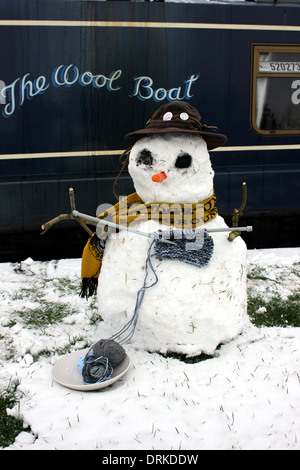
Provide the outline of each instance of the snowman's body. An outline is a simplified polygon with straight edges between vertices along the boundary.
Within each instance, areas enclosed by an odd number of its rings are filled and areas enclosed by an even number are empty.
[[[164,353],[171,351],[191,355],[196,355],[201,353],[212,354],[219,344],[229,341],[240,333],[248,323],[246,311],[246,245],[240,237],[231,242],[227,241],[228,232],[209,233],[214,242],[214,252],[208,264],[201,267],[189,264],[180,260],[166,259],[159,261],[154,255],[152,258],[158,278],[158,283],[146,291],[140,307],[136,329],[131,341],[137,347]],[[130,157],[129,170],[138,194],[145,203],[155,201],[173,203],[195,203],[203,200],[212,195],[214,174],[205,142],[201,136],[167,134],[163,136],[157,135],[141,139],[133,146]],[[99,311],[104,320],[104,330],[109,336],[119,330],[131,317],[135,307],[138,290],[142,287],[145,276],[145,267],[149,246],[151,242],[148,238],[126,231],[122,231],[109,237],[106,244],[99,281],[98,293]],[[134,229],[150,233],[170,228],[164,226],[153,220],[134,224]],[[218,215],[213,219],[200,227],[210,229],[227,227],[223,219]],[[149,271],[146,285],[153,283],[155,275]],[[152,179],[152,175],[165,175],[165,179],[159,182]]]

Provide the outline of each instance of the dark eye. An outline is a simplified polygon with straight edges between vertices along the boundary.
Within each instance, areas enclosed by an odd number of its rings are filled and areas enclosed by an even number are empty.
[[[192,157],[187,153],[183,153],[179,155],[176,160],[175,165],[176,168],[187,168],[191,165],[192,159]]]
[[[144,149],[139,152],[139,153],[136,161],[137,165],[143,164],[149,166],[151,166],[153,163],[153,157],[151,151],[147,150],[149,149]]]

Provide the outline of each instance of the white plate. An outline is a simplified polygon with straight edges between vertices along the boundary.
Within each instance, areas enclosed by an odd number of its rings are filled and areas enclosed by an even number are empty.
[[[122,377],[126,373],[130,366],[130,361],[127,353],[121,364],[120,364],[114,368],[111,378],[101,383],[89,384],[84,384],[82,380],[82,376],[77,366],[77,360],[82,356],[86,354],[90,348],[76,351],[63,357],[56,362],[52,370],[52,375],[55,381],[64,386],[76,390],[87,391],[96,390],[107,387],[111,385]]]

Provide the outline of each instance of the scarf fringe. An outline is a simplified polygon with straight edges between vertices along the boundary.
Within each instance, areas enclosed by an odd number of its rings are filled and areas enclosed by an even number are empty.
[[[97,293],[98,281],[98,279],[96,278],[83,278],[82,280],[82,284],[80,294],[79,294],[81,298],[86,298],[87,300],[90,296],[91,297]]]

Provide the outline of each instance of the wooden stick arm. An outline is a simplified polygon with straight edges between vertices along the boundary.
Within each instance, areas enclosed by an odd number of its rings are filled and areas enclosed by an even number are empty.
[[[60,214],[60,215],[43,224],[41,227],[43,231],[41,234],[43,235],[44,234],[56,223],[62,220],[69,219],[73,219],[75,218],[71,215],[73,214]]]
[[[56,217],[45,223],[41,226],[42,230],[41,235],[43,235],[56,223],[61,221],[62,220],[71,220],[69,219],[77,220],[80,224],[87,232],[92,237],[93,233],[86,224],[84,220],[83,220],[79,217],[75,217],[72,212],[76,210],[75,201],[75,197],[74,190],[73,188],[69,188],[69,196],[70,200],[71,212],[67,214],[61,214]]]
[[[247,187],[246,182],[243,182],[243,194],[242,203],[239,209],[234,209],[234,212],[232,218],[232,224],[234,228],[232,232],[229,235],[227,240],[232,241],[237,237],[241,235],[241,230],[238,226],[239,217],[243,215],[243,211],[245,207],[247,200]]]

